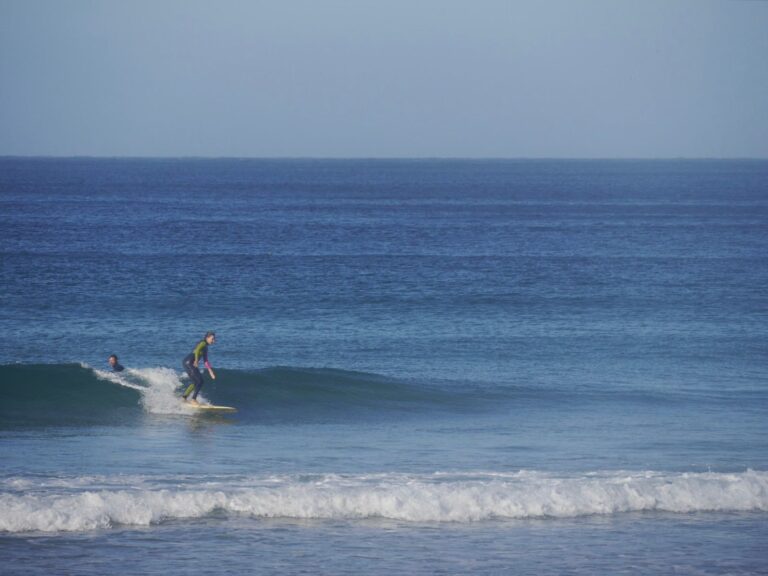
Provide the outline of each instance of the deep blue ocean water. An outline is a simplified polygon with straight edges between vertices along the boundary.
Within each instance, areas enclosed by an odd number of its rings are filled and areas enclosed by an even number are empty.
[[[553,573],[768,574],[768,161],[657,161],[54,159],[0,158],[0,272],[0,391],[0,571],[4,574],[292,574],[533,574]],[[183,358],[208,329],[218,333],[209,355],[219,377],[202,388],[206,401],[238,407],[237,415],[197,415],[179,403]],[[111,375],[106,358],[115,352],[128,370]]]

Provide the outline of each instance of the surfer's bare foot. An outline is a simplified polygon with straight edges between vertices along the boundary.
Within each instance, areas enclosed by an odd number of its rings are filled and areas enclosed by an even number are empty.
[[[199,402],[195,399],[190,399],[187,401],[191,404],[195,405],[199,405]]]

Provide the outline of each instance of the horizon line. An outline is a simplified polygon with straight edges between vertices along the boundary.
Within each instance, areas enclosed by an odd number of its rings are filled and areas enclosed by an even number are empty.
[[[310,156],[269,156],[185,155],[101,155],[79,154],[68,155],[28,154],[0,154],[0,159],[52,159],[63,160],[72,159],[115,160],[280,160],[291,161],[300,160],[323,161],[348,161],[352,160],[369,161],[768,161],[768,156],[674,156],[596,156],[592,157],[584,156]]]

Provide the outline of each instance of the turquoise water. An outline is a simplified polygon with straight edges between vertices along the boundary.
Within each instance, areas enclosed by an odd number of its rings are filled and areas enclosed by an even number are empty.
[[[7,159],[0,159],[0,221],[5,232],[0,254],[3,282],[0,322],[11,337],[0,340],[0,553],[5,573],[46,574],[57,571],[101,575],[127,563],[140,573],[523,573],[767,573],[764,551],[768,505],[768,384],[766,364],[768,337],[768,161],[352,161]],[[180,405],[181,359],[212,328],[218,335],[209,355],[219,377],[202,388],[205,400],[238,407],[238,414],[199,416]],[[105,362],[115,352],[128,370],[112,375]]]

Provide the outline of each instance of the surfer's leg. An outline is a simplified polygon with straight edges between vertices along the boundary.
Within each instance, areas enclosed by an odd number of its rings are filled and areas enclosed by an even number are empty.
[[[197,386],[198,377],[200,376],[200,372],[193,366],[191,357],[187,356],[183,362],[183,366],[187,374],[192,382],[186,389],[182,397],[185,401],[190,394]]]
[[[194,391],[192,395],[192,400],[196,400],[198,394],[203,385],[203,378],[202,374],[199,370],[195,370],[196,374],[194,380]]]

